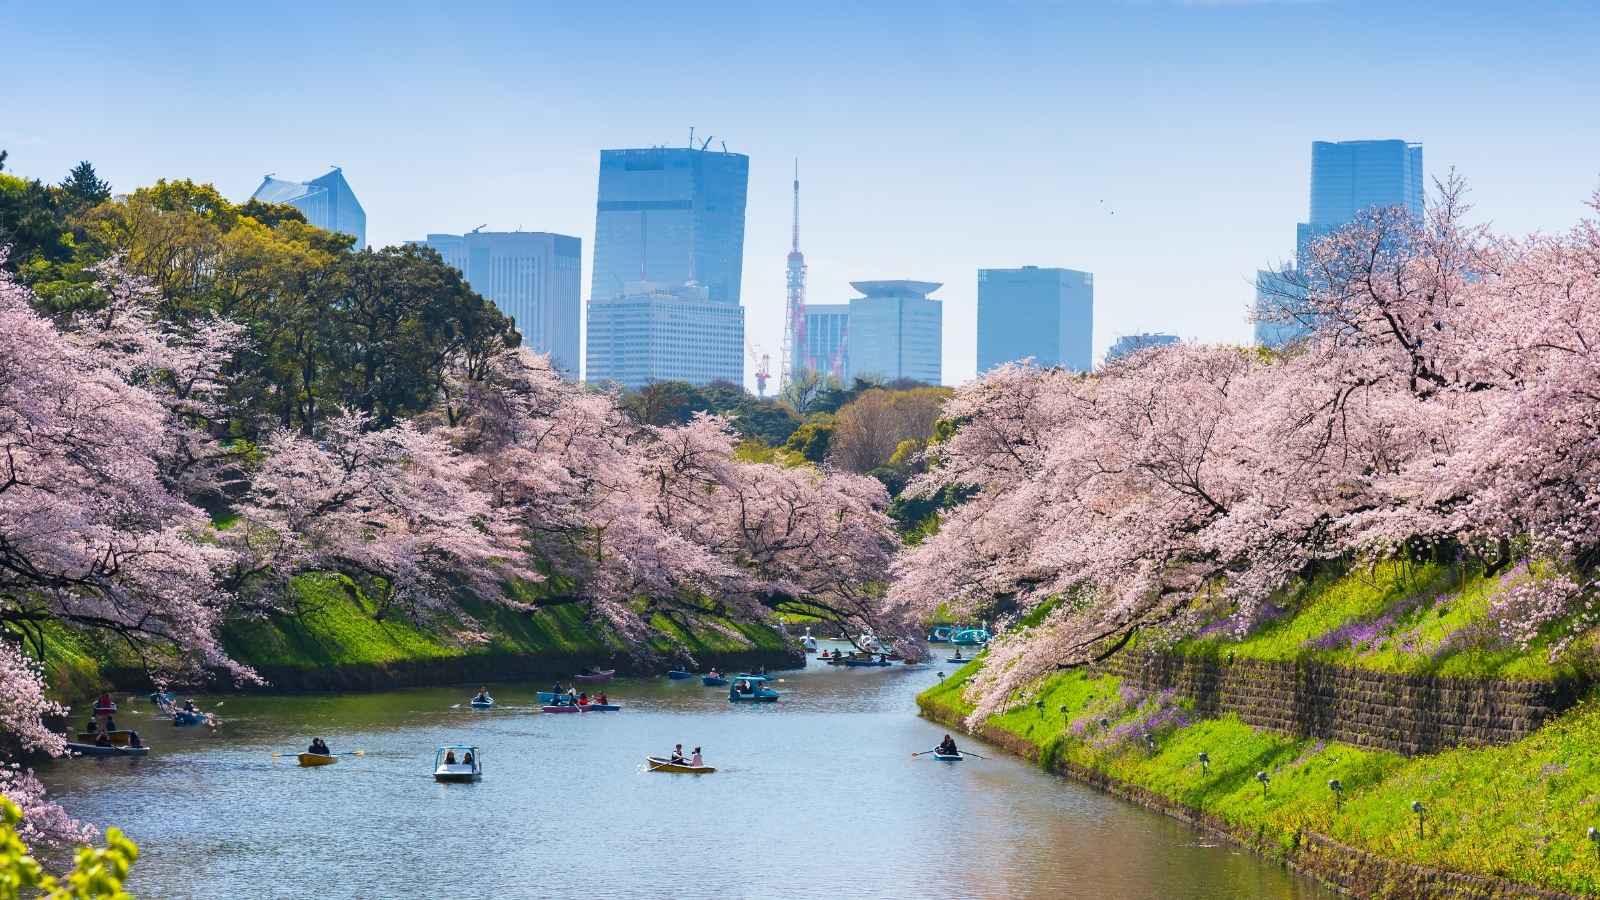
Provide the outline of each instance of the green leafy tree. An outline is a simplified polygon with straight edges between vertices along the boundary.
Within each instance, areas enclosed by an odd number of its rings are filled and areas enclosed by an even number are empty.
[[[820,415],[812,418],[799,426],[784,443],[784,449],[798,453],[810,462],[821,465],[826,460],[830,451],[834,427],[832,416]]]
[[[116,828],[107,829],[105,848],[81,847],[75,855],[73,869],[58,879],[48,873],[29,852],[16,830],[22,819],[21,809],[9,799],[0,795],[0,900],[16,900],[23,897],[42,897],[48,900],[130,900],[132,895],[123,890],[123,884],[138,855],[137,846]]]
[[[71,169],[67,177],[60,185],[60,189],[67,198],[70,206],[81,208],[92,206],[111,198],[111,184],[99,178],[92,164],[87,161],[82,161]]]
[[[681,381],[656,381],[637,391],[631,392],[624,397],[624,406],[640,423],[659,426],[684,424],[697,412],[709,409],[705,399],[693,386]]]

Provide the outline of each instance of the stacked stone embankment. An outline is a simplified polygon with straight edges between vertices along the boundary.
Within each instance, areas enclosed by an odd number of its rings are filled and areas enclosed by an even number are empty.
[[[1588,686],[1575,680],[1540,682],[1450,678],[1377,672],[1313,663],[1198,657],[1168,652],[1133,652],[1116,655],[1103,666],[1106,671],[1122,678],[1125,684],[1153,693],[1171,689],[1193,701],[1196,711],[1206,716],[1230,713],[1253,726],[1295,736],[1319,738],[1410,755],[1428,754],[1459,746],[1503,744],[1523,739],[1578,701]]]

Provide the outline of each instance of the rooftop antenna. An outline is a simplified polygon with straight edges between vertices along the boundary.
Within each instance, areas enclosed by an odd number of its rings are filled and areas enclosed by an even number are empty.
[[[691,149],[694,144],[694,126],[691,125],[689,131],[689,138],[688,145]]]
[[[727,153],[729,152],[726,146],[726,141],[721,141],[720,143],[723,153]]]
[[[469,234],[477,234],[482,229],[487,226],[487,222],[478,226],[470,230]]]
[[[701,145],[699,149],[703,152],[709,144],[712,141],[713,137],[707,137]]]

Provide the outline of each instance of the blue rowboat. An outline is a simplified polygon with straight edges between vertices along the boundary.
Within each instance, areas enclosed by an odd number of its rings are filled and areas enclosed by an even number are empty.
[[[727,678],[722,676],[704,675],[702,681],[704,686],[727,686],[729,682]]]
[[[603,712],[620,711],[620,705],[614,704],[605,704],[592,703],[578,707],[582,712]]]
[[[765,686],[766,679],[754,676],[742,676],[734,679],[734,684],[730,686],[729,697],[729,702],[773,702],[779,699],[779,693]]]
[[[472,699],[470,702],[471,707],[477,709],[487,709],[493,707],[494,701],[492,697],[487,697],[484,699]]]
[[[929,643],[949,643],[955,630],[953,626],[935,626],[930,631],[927,639]]]
[[[962,630],[952,636],[951,642],[957,645],[969,646],[985,644],[992,638],[991,633],[984,628]]]
[[[672,670],[667,673],[667,677],[672,680],[682,680],[694,677],[692,673],[680,670]]]
[[[958,752],[954,754],[943,754],[936,751],[932,754],[935,760],[950,762],[964,761],[964,756]]]
[[[204,713],[196,711],[176,710],[173,715],[173,724],[176,726],[189,726],[201,724],[206,721],[206,717]]]

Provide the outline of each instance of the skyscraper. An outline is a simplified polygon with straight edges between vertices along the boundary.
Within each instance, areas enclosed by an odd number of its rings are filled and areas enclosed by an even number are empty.
[[[1419,221],[1423,215],[1424,193],[1423,145],[1398,139],[1313,142],[1308,221],[1296,225],[1296,270],[1305,273],[1310,248],[1317,240],[1349,224],[1362,213],[1377,207],[1401,206]],[[1264,307],[1294,303],[1294,279],[1284,280],[1282,273],[1260,272],[1257,279],[1257,315]],[[1258,320],[1255,330],[1257,343],[1277,348],[1308,333],[1304,324]]]
[[[616,296],[591,298],[588,309],[587,358],[585,380],[591,383],[613,383],[629,389],[639,389],[655,381],[678,380],[701,386],[720,379],[741,385],[744,375],[744,309],[741,305],[711,300],[705,285],[671,285],[649,282],[631,282]]]
[[[1163,333],[1141,333],[1137,334],[1120,336],[1108,349],[1105,359],[1108,363],[1125,356],[1146,348],[1171,345],[1178,343],[1180,339],[1174,335]]]
[[[601,152],[596,226],[590,300],[614,297],[624,293],[628,284],[643,281],[671,285],[696,282],[706,287],[709,301],[739,305],[749,159],[746,155],[686,148],[607,149]]]
[[[471,287],[515,320],[525,346],[549,355],[553,364],[566,378],[577,379],[579,369],[581,301],[581,240],[576,237],[540,232],[472,232],[464,235],[430,234],[420,243],[437,250],[446,262],[459,270]]]
[[[863,296],[849,300],[847,379],[874,375],[889,381],[908,379],[936,385],[941,382],[942,326],[942,303],[927,296],[943,284],[908,280],[850,282]]]
[[[329,173],[307,182],[296,182],[267,176],[249,199],[270,203],[291,205],[300,210],[311,225],[330,231],[341,232],[355,237],[357,250],[367,246],[365,237],[366,219],[365,212],[338,167],[334,167]]]
[[[848,367],[848,340],[850,305],[845,304],[808,304],[804,307],[805,321],[805,347],[796,353],[796,370],[808,370],[843,380]]]
[[[1093,274],[1072,269],[1025,266],[1017,269],[980,269],[978,273],[977,367],[980,374],[998,365],[1031,357],[1042,367],[1058,366],[1087,373],[1092,365],[1093,300]]]

